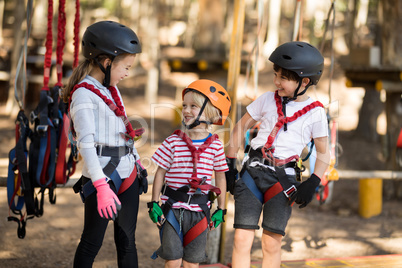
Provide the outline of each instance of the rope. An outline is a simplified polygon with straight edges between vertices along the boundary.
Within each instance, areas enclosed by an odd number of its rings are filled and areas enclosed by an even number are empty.
[[[56,85],[62,87],[62,82],[63,72],[62,68],[63,64],[63,52],[65,45],[65,35],[66,21],[65,4],[65,0],[60,0],[59,3],[58,25],[57,47],[56,50],[56,59],[57,77],[57,81]]]
[[[76,0],[76,6],[75,4],[76,10],[74,24],[74,54],[73,69],[77,67],[79,62],[79,36],[80,18],[80,1],[78,0]]]
[[[48,21],[47,28],[46,42],[45,47],[46,45],[46,50],[44,62],[44,77],[43,86],[42,90],[50,91],[49,90],[50,68],[51,66],[52,46],[52,37],[53,39],[52,33],[52,29],[53,9],[53,0],[48,0],[48,12],[47,23]]]

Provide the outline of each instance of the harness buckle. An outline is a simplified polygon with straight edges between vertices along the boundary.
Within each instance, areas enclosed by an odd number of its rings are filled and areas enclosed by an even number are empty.
[[[47,133],[48,126],[46,125],[38,125],[36,128],[36,129],[40,136],[41,134],[41,136],[45,135],[46,131]]]
[[[37,117],[36,113],[33,111],[30,113],[30,121],[33,122],[34,122],[34,121]]]
[[[96,146],[95,144],[96,151],[98,156],[102,156],[103,145],[101,144],[97,144]]]
[[[291,198],[297,191],[297,189],[293,184],[292,186],[285,190],[283,192],[287,198]]]

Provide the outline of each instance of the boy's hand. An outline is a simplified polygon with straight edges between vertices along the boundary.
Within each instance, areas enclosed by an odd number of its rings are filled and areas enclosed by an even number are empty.
[[[290,201],[291,205],[294,201],[298,204],[300,204],[299,208],[303,208],[307,206],[307,204],[311,202],[316,190],[317,186],[319,186],[321,179],[313,173],[308,180],[307,180],[303,182],[297,187],[297,191],[296,192],[292,197]]]
[[[236,167],[236,158],[226,157],[226,161],[229,169],[225,174],[227,186],[227,191],[231,193],[233,196],[234,192],[235,182],[237,180],[238,176],[238,171]]]
[[[218,207],[216,211],[212,214],[211,220],[211,224],[212,224],[214,228],[216,228],[223,222],[225,222],[224,217],[226,214],[226,209],[223,210]]]
[[[153,201],[147,203],[147,207],[150,209],[148,210],[149,216],[150,218],[153,222],[158,224],[161,219],[163,215],[162,209],[161,208],[158,203],[159,202]]]

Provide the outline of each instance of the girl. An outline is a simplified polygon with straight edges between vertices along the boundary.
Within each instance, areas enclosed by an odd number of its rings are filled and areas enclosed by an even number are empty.
[[[83,160],[82,178],[73,188],[82,195],[85,205],[84,227],[80,242],[75,253],[74,267],[91,267],[97,254],[100,249],[109,220],[114,220],[114,234],[119,267],[138,267],[135,236],[139,199],[139,179],[136,179],[139,156],[133,145],[133,139],[141,135],[144,130],[135,131],[128,120],[120,93],[117,88],[118,82],[128,76],[129,70],[132,66],[137,53],[141,53],[141,46],[135,33],[127,27],[118,23],[110,21],[102,21],[89,26],[84,33],[82,41],[83,56],[87,59],[75,69],[63,93],[64,102],[68,102],[75,136],[80,154]],[[145,177],[141,182],[146,183]]]
[[[158,166],[153,184],[152,201],[148,203],[150,217],[161,229],[161,246],[155,253],[153,257],[161,256],[165,261],[165,267],[180,267],[182,263],[185,268],[198,267],[200,262],[204,262],[207,256],[205,252],[208,228],[215,228],[223,221],[226,212],[225,204],[226,181],[224,172],[228,170],[223,149],[223,145],[216,135],[210,134],[207,127],[211,124],[223,125],[230,111],[231,104],[230,99],[225,89],[215,82],[208,80],[197,80],[184,89],[182,94],[183,102],[182,115],[185,132],[178,130],[166,139],[151,158]],[[214,192],[218,197],[218,208],[210,217],[211,197]],[[214,170],[215,175],[216,187],[210,184]],[[162,207],[158,206],[160,197],[162,202]]]

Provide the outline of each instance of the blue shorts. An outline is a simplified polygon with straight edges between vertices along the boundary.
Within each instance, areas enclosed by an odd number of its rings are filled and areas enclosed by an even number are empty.
[[[208,228],[205,230],[185,247],[179,237],[176,231],[168,221],[165,221],[162,232],[162,241],[161,246],[156,253],[162,258],[166,260],[173,260],[182,259],[191,263],[200,263],[206,261],[207,258],[206,251]],[[180,225],[180,214],[183,210],[181,225],[184,234],[185,233],[205,217],[204,212],[196,212],[183,209],[171,209]]]
[[[259,229],[259,225],[258,225],[261,212],[263,212],[262,228],[265,230],[283,235],[285,235],[285,230],[293,208],[289,204],[289,199],[281,192],[269,200],[264,204],[255,196],[245,183],[242,177],[236,181],[234,194],[235,204],[234,228],[251,229]],[[248,167],[246,170],[253,179],[256,186],[262,194],[268,189],[278,182],[276,172],[268,168],[258,166],[256,167]],[[297,186],[297,184],[295,176],[288,175],[288,179]],[[241,174],[244,176],[247,174]]]

